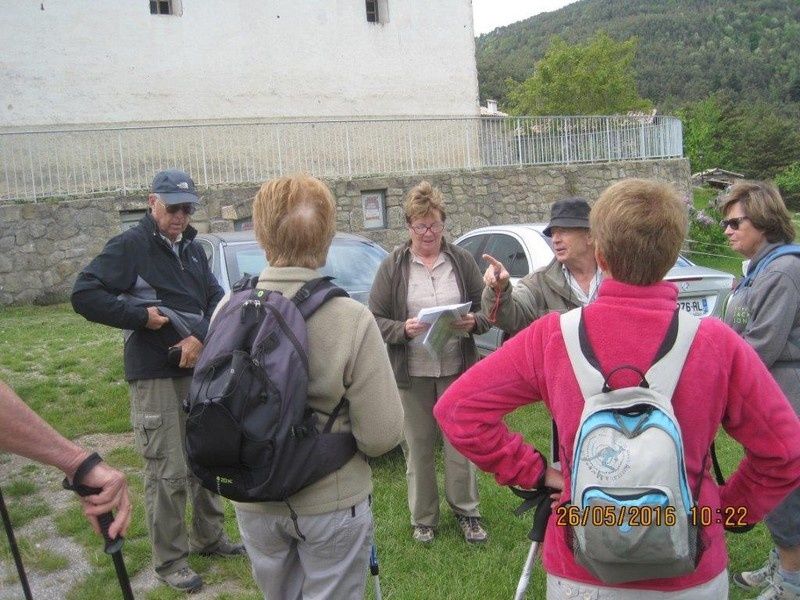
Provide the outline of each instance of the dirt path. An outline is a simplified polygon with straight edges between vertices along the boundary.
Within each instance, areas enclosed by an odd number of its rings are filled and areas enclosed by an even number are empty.
[[[12,481],[26,480],[31,482],[38,488],[34,495],[12,498],[4,494],[7,506],[11,506],[15,503],[38,500],[45,501],[51,510],[48,515],[34,519],[22,527],[14,529],[18,544],[23,540],[43,540],[36,543],[37,548],[44,548],[66,559],[68,563],[66,567],[51,573],[36,572],[30,565],[25,565],[31,591],[35,600],[64,600],[71,589],[93,572],[87,549],[70,538],[59,536],[55,524],[55,516],[71,507],[75,501],[71,494],[61,488],[62,473],[54,468],[44,467],[30,468],[38,463],[13,455],[0,454],[0,488],[5,490]],[[102,456],[119,447],[133,447],[133,437],[131,433],[119,434],[97,434],[86,436],[76,441],[82,445],[97,451]],[[0,559],[0,600],[15,600],[24,597],[14,562],[9,551],[7,559]],[[150,591],[161,585],[150,568],[144,569],[131,579],[131,584],[135,597],[142,598]],[[206,586],[199,592],[190,596],[194,600],[213,600],[221,595],[246,591],[234,582],[224,582],[211,586]],[[0,530],[0,548],[8,550],[8,542],[4,530]],[[98,548],[102,548],[102,542],[98,537]]]

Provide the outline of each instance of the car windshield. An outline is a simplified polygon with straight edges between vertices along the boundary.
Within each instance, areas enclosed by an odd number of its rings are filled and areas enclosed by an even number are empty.
[[[361,240],[342,238],[334,238],[325,265],[321,270],[322,274],[334,277],[334,282],[349,292],[368,292],[380,264],[387,253],[378,246]],[[259,274],[268,263],[264,252],[256,242],[240,244],[233,244],[226,246],[224,252],[230,286],[243,277]]]
[[[335,239],[327,256],[326,264],[321,270],[322,274],[333,276],[335,283],[349,292],[364,291],[369,291],[378,268],[387,253],[379,247],[360,240],[346,239]]]

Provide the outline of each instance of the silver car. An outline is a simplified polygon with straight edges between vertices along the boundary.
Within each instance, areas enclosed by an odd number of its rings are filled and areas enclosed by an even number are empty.
[[[337,233],[332,242],[325,265],[321,270],[322,274],[334,277],[334,283],[345,289],[352,298],[366,304],[374,277],[381,262],[388,253],[377,244],[366,238],[357,235],[345,233]],[[223,289],[228,292],[233,284],[245,276],[258,275],[267,264],[267,260],[263,250],[256,240],[253,231],[198,234],[196,238],[204,250],[212,270]]]
[[[475,258],[482,273],[488,265],[481,255],[489,254],[502,262],[511,276],[512,285],[529,273],[550,263],[554,256],[550,239],[543,235],[546,223],[521,224],[490,226],[472,230],[455,240],[455,244],[468,250]],[[725,272],[696,265],[680,255],[675,265],[668,273],[665,279],[676,284],[679,290],[678,307],[700,318],[713,315],[719,316],[727,296],[734,284],[734,276]],[[503,332],[493,327],[489,332],[475,338],[479,353],[484,356],[498,347],[503,339]]]

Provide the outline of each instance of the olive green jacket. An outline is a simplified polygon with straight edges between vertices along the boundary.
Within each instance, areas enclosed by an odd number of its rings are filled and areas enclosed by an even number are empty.
[[[369,307],[373,314],[386,344],[390,360],[398,387],[407,388],[410,384],[410,377],[408,369],[407,346],[410,340],[405,336],[405,322],[408,317],[407,301],[410,257],[410,241],[393,250],[384,260],[379,268],[370,293]],[[471,311],[476,316],[476,327],[472,334],[482,334],[492,326],[481,311],[482,276],[475,260],[467,251],[443,240],[441,250],[451,259],[461,297],[460,302],[472,301]],[[472,335],[461,340],[462,363],[459,374],[477,361],[478,357]]]
[[[582,305],[564,276],[561,263],[554,259],[548,265],[520,279],[514,287],[508,285],[500,296],[500,302],[495,315],[495,325],[509,334],[513,335],[528,326],[536,319],[550,312],[562,313]],[[485,314],[490,315],[496,301],[496,294],[494,289],[488,287],[483,290],[482,304]]]

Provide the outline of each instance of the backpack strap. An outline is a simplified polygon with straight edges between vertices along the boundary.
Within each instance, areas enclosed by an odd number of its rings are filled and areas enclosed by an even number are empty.
[[[231,291],[234,293],[242,290],[255,288],[259,278],[259,276],[250,276],[252,277],[245,276],[240,279],[231,286]]]
[[[699,319],[677,309],[672,319],[652,365],[642,377],[641,387],[650,387],[669,398],[671,398],[684,365],[688,352],[700,323]],[[615,368],[606,377],[601,371],[599,362],[588,338],[583,318],[583,308],[579,307],[561,315],[560,322],[563,336],[572,367],[584,398],[588,398],[598,393],[610,391],[607,380],[617,370],[628,369],[640,372],[637,368],[626,365]]]
[[[789,255],[800,255],[800,245],[796,244],[785,244],[774,249],[766,255],[757,263],[753,269],[749,269],[746,275],[737,285],[734,291],[740,288],[751,286],[756,277],[774,260],[782,256]]]
[[[647,372],[645,376],[651,387],[666,397],[671,398],[673,394],[695,336],[700,324],[700,319],[691,315],[687,312],[676,309],[677,318],[673,317],[673,323],[678,324],[674,342],[662,357],[657,355],[654,363]],[[665,338],[665,343],[670,336],[674,325],[671,325]],[[658,352],[664,352],[664,343]]]
[[[573,370],[580,387],[584,399],[591,397],[602,390],[605,379],[602,374],[594,353],[586,338],[585,343],[589,351],[588,355],[584,351],[584,344],[581,339],[581,334],[585,335],[585,329],[582,325],[583,317],[583,310],[581,306],[562,314],[560,318],[560,323],[562,334]]]
[[[301,313],[306,321],[321,306],[329,299],[335,297],[349,297],[346,291],[332,283],[333,277],[327,276],[313,279],[305,283],[292,298],[293,301]]]

